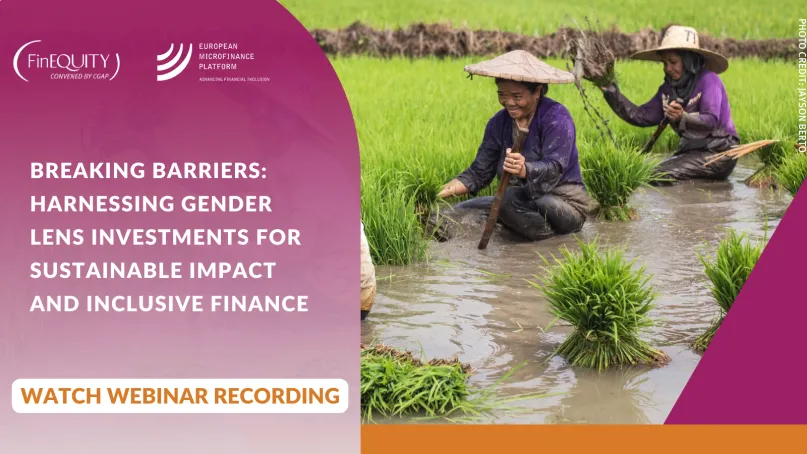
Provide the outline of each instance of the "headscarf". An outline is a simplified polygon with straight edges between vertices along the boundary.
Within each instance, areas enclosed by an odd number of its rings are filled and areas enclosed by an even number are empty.
[[[698,79],[698,75],[704,66],[704,61],[702,55],[689,51],[677,50],[676,52],[680,57],[682,62],[683,70],[681,77],[677,81],[671,79],[669,75],[665,75],[665,81],[671,85],[673,97],[685,100],[690,96]]]

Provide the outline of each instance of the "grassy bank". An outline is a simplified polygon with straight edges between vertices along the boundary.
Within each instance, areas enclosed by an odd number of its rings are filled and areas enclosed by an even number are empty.
[[[571,0],[560,3],[547,1],[515,0],[500,5],[482,0],[412,0],[405,2],[393,2],[378,0],[280,0],[282,4],[308,28],[341,28],[357,20],[376,27],[396,27],[419,21],[427,22],[445,22],[460,26],[466,23],[472,28],[495,29],[527,34],[550,34],[561,26],[570,26],[567,15],[580,22],[587,16],[593,18],[608,26],[615,24],[624,32],[634,32],[646,27],[660,28],[668,24],[673,17],[676,22],[696,27],[701,33],[742,39],[789,38],[796,36],[796,20],[785,14],[777,14],[768,4],[748,1],[716,0],[709,2],[690,0],[668,3],[649,4],[640,0],[625,0],[597,3],[586,0]],[[775,5],[778,11],[798,11],[802,2],[795,0],[781,0]],[[652,6],[652,14],[647,13]]]
[[[383,60],[360,57],[331,59],[345,89],[355,118],[361,149],[362,171],[362,211],[376,263],[403,264],[422,259],[427,249],[421,237],[417,210],[433,202],[437,189],[468,166],[474,157],[487,121],[499,108],[492,79],[479,77],[469,80],[462,67],[473,60],[399,59]],[[734,121],[743,142],[765,139],[796,138],[796,129],[787,103],[792,66],[782,63],[764,63],[753,60],[732,61],[729,71],[721,75],[729,93]],[[616,69],[623,92],[639,105],[650,99],[662,82],[662,70],[659,64],[640,62],[620,62]],[[603,140],[593,122],[586,114],[578,92],[573,85],[552,85],[547,96],[565,104],[576,122],[578,148],[582,154]],[[608,108],[600,92],[586,84],[591,99],[608,121],[622,147],[641,147],[652,134],[655,128],[635,128],[618,119]],[[668,153],[677,146],[678,137],[669,128],[655,146],[654,153]],[[549,61],[556,66],[566,67],[562,61]]]

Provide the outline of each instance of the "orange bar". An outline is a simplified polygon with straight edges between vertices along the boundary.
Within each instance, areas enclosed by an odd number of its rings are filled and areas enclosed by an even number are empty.
[[[690,454],[702,452],[713,454],[728,452],[780,453],[805,452],[804,441],[807,437],[807,426],[739,425],[637,425],[630,426],[606,425],[413,425],[368,425],[361,426],[362,453],[404,454],[451,453],[563,453],[582,452],[599,454],[604,452],[656,454],[661,453]]]

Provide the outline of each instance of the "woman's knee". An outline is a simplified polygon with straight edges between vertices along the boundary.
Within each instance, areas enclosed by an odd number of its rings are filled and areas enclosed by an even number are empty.
[[[587,217],[568,203],[559,198],[551,196],[545,196],[540,199],[538,204],[541,212],[545,213],[545,218],[554,231],[558,234],[568,234],[577,232],[581,230]]]
[[[574,211],[565,212],[561,215],[561,219],[556,220],[554,229],[559,234],[563,235],[575,233],[581,231],[585,224],[586,218],[583,214]]]
[[[520,216],[534,209],[530,205],[521,188],[512,187],[506,190],[503,197],[499,213],[499,216],[502,221],[506,223],[510,220]]]

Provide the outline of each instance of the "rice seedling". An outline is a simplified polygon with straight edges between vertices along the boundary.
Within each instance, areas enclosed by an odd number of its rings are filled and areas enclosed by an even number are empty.
[[[579,30],[578,35],[571,38],[567,44],[568,48],[567,52],[574,63],[574,71],[578,79],[584,79],[590,81],[597,86],[606,86],[616,81],[616,77],[614,67],[616,57],[611,50],[606,47],[602,42],[590,36],[590,33],[596,31],[592,29],[591,24],[587,22],[588,30]]]
[[[787,157],[792,149],[792,144],[779,142],[762,148],[758,150],[754,153],[762,165],[757,171],[745,180],[745,184],[754,187],[764,188],[769,187],[775,188],[777,185],[776,175],[777,169]]]
[[[418,365],[411,361],[399,359],[389,355],[362,352],[361,371],[361,400],[363,419],[372,422],[374,413],[386,416],[399,416],[423,412],[430,416],[447,415],[454,411],[462,410],[470,393],[466,381],[467,376],[460,365]]]
[[[718,305],[719,311],[718,317],[706,331],[694,341],[692,345],[695,350],[701,352],[706,350],[723,320],[731,308],[760,257],[764,247],[765,238],[761,243],[753,244],[747,239],[745,234],[737,233],[734,229],[730,229],[726,237],[719,243],[714,260],[710,260],[700,253],[698,253],[699,258],[704,267],[705,273],[709,279],[711,293]]]
[[[405,264],[423,259],[426,253],[427,243],[423,235],[420,219],[416,212],[416,198],[405,191],[405,187],[395,174],[389,173],[370,179],[365,175],[361,178],[361,212],[367,238],[374,264],[380,265],[389,264]]]
[[[551,314],[572,325],[575,329],[556,350],[554,354],[563,356],[571,365],[597,369],[601,371],[614,366],[646,364],[664,364],[670,359],[666,354],[652,347],[640,338],[640,331],[654,324],[649,316],[656,294],[649,282],[651,275],[646,275],[644,267],[634,268],[634,263],[626,261],[623,250],[610,247],[601,253],[597,238],[587,243],[578,240],[580,252],[572,252],[566,245],[559,248],[563,260],[554,257],[554,264],[544,257],[546,275],[542,284],[530,283],[542,290],[548,301]]]
[[[658,160],[640,153],[636,150],[626,148],[616,147],[606,143],[593,145],[580,151],[580,160],[584,183],[589,194],[598,202],[598,206],[596,215],[598,219],[627,221],[635,218],[636,214],[635,208],[630,205],[630,199],[634,192],[657,178],[652,174]]]
[[[616,139],[607,122],[598,109],[592,104],[582,82],[586,80],[593,83],[597,87],[607,86],[616,82],[616,74],[614,70],[616,56],[598,36],[597,31],[592,29],[591,24],[587,19],[588,30],[582,29],[579,25],[577,30],[563,32],[565,43],[563,55],[571,59],[573,66],[569,69],[575,77],[575,84],[580,94],[584,109],[591,119],[595,127],[600,130],[603,136],[611,139],[612,143],[617,146]]]
[[[497,399],[492,395],[497,385],[511,376],[515,369],[506,375],[491,387],[480,392],[472,389],[467,382],[473,372],[470,366],[462,363],[457,359],[435,359],[425,362],[414,357],[411,352],[402,351],[383,345],[365,346],[361,345],[361,410],[363,422],[374,422],[374,416],[390,417],[419,416],[427,419],[442,418],[450,421],[465,417],[473,418],[483,416],[494,410],[504,410],[504,404],[516,401],[544,397],[540,395],[523,395],[505,399]]]
[[[658,3],[653,5],[653,14],[647,15],[648,4],[640,0],[621,0],[617,2],[592,2],[588,0],[570,0],[559,3],[547,1],[512,0],[505,5],[493,4],[484,0],[453,0],[449,1],[411,0],[404,2],[391,2],[383,0],[280,0],[282,4],[308,28],[335,28],[347,26],[357,20],[378,27],[390,27],[405,26],[414,22],[447,22],[459,26],[465,24],[473,28],[492,29],[534,35],[545,35],[556,31],[559,26],[568,25],[568,17],[580,21],[585,17],[597,18],[606,28],[614,25],[625,32],[635,32],[649,26],[659,30],[673,18],[678,22],[691,25],[703,33],[740,39],[793,38],[792,23],[785,14],[772,14],[768,4],[748,1],[716,0],[707,3],[696,0],[684,0],[674,3]],[[795,0],[780,0],[776,6],[783,11],[797,11],[802,2]]]
[[[783,186],[794,198],[807,176],[807,157],[802,153],[794,153],[786,158],[777,169],[776,176],[777,182]]]
[[[720,316],[714,320],[704,333],[703,333],[695,339],[692,344],[692,348],[697,352],[704,352],[708,347],[716,333],[723,321],[723,317]]]

